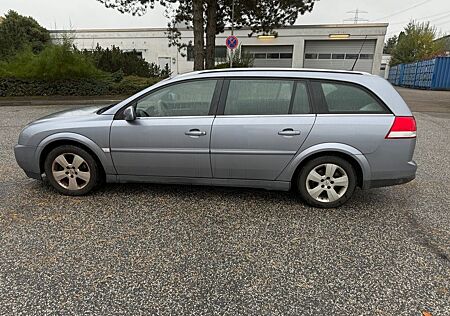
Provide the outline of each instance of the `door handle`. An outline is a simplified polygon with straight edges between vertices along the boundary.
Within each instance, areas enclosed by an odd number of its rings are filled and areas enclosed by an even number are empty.
[[[193,137],[205,136],[206,134],[206,132],[205,131],[201,131],[198,129],[192,129],[190,130],[186,132],[185,131],[185,135]]]
[[[293,136],[300,135],[301,133],[301,132],[297,130],[293,130],[292,128],[285,128],[287,129],[283,129],[283,130],[278,132],[278,135],[285,136]]]

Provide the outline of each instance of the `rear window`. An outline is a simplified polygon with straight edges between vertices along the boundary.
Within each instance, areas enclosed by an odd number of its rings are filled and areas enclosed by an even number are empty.
[[[319,93],[323,93],[326,108],[326,112],[331,113],[387,113],[386,109],[371,94],[359,87],[350,84],[346,84],[323,82],[314,82],[313,84],[315,89],[318,89]]]

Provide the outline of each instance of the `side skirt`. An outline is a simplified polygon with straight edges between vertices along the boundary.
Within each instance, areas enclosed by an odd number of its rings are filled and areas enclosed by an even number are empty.
[[[290,182],[280,181],[257,180],[237,179],[228,179],[206,178],[171,177],[153,176],[118,175],[114,177],[107,177],[107,182],[130,183],[149,183],[172,184],[200,185],[215,186],[238,187],[261,188],[269,190],[286,191],[290,190],[291,185]]]

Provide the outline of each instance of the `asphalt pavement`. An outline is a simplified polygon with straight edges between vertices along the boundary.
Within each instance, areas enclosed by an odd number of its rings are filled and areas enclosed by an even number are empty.
[[[449,140],[450,118],[445,112],[415,113],[419,130],[419,135],[415,158],[419,166],[416,180],[405,185],[364,191],[358,190],[351,201],[340,209],[324,210],[305,206],[294,193],[262,190],[165,185],[108,185],[88,197],[68,197],[57,194],[50,186],[27,178],[15,163],[12,148],[22,127],[33,119],[71,106],[0,106],[0,315],[147,315],[151,314],[240,315],[419,315],[426,311],[434,315],[450,315],[450,144]]]

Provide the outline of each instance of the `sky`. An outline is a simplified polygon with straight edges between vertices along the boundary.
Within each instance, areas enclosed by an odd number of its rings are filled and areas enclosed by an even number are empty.
[[[0,0],[0,15],[4,15],[8,10],[12,9],[23,15],[34,17],[39,23],[48,29],[115,28],[165,27],[168,23],[164,15],[164,8],[160,7],[150,10],[143,16],[133,16],[129,14],[123,14],[114,9],[109,9],[96,0]],[[409,20],[414,19],[420,21],[431,21],[441,34],[450,34],[450,0],[321,0],[316,3],[312,12],[299,17],[297,24],[319,24],[342,23],[347,19],[353,19],[355,14],[346,12],[358,9],[368,13],[360,13],[360,18],[373,22],[389,22],[388,36],[399,33]],[[344,23],[353,23],[348,20]]]

